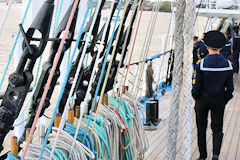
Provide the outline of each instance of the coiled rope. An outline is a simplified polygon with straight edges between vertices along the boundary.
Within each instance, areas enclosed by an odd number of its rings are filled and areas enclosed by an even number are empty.
[[[63,130],[61,130],[59,135],[59,139],[58,139],[56,148],[55,147],[54,150],[57,149],[55,148],[62,150],[65,153],[66,157],[70,157],[67,159],[76,160],[87,160],[87,157],[90,157],[91,159],[95,159],[95,156],[93,152],[87,147],[79,141],[76,141],[74,145],[75,145],[72,151],[71,155],[70,156],[70,151],[73,140],[74,141],[73,137]],[[49,140],[50,142],[49,146],[50,144],[53,148],[53,146],[56,142],[55,143],[55,139],[57,135],[57,133],[56,132],[52,132],[49,136]],[[50,156],[49,154],[50,160],[52,156],[51,156],[53,149],[52,147],[52,150]],[[58,129],[57,129],[53,127],[54,130],[60,130]]]
[[[183,55],[184,41],[182,33],[183,33],[184,14],[185,6],[185,0],[179,0],[177,4],[176,16],[175,33],[175,38],[174,36],[175,42],[175,49],[173,70],[172,77],[173,75],[172,84],[173,96],[171,101],[170,112],[170,116],[168,132],[168,142],[166,160],[171,160],[175,159],[176,155],[176,148],[178,129],[178,113],[180,106],[180,94],[182,86],[182,70],[183,64],[182,66],[183,59]]]
[[[186,6],[184,16],[184,27],[183,32],[184,40],[184,44],[183,65],[183,84],[181,94],[182,94],[181,99],[181,105],[183,109],[184,116],[183,127],[183,133],[182,142],[183,140],[182,147],[182,159],[186,159],[187,160],[191,158],[191,142],[192,122],[192,105],[193,103],[191,95],[192,83],[192,72],[193,74],[192,59],[193,61],[192,54],[193,43],[194,29],[195,5],[194,1],[190,0],[186,0]]]
[[[13,45],[13,46],[10,53],[6,67],[5,67],[3,75],[0,82],[0,90],[1,88],[3,83],[7,72],[8,68],[10,64],[10,62],[12,58],[12,56],[13,54],[17,43],[20,35],[20,30],[19,28]],[[26,8],[22,19],[21,24],[24,24],[26,17],[27,14],[32,0],[29,0]]]

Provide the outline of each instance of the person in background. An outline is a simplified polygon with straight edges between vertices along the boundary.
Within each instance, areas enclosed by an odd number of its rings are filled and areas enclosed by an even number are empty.
[[[195,100],[195,107],[197,130],[198,142],[198,146],[200,154],[200,158],[197,160],[205,160],[207,157],[206,134],[206,130],[208,125],[208,115],[210,110],[211,116],[211,127],[213,134],[213,155],[212,160],[218,160],[221,148],[223,136],[223,121],[225,106],[228,102],[233,96],[232,94],[234,89],[233,82],[233,69],[230,61],[223,57],[223,55],[219,54],[221,49],[225,46],[226,40],[225,36],[221,32],[217,31],[210,31],[205,35],[204,42],[210,54],[201,60],[200,64],[197,64],[196,67],[195,84],[193,84],[192,95]]]
[[[196,46],[198,42],[198,38],[199,37],[195,36],[193,38],[193,62],[194,68],[195,68],[196,63],[199,59],[198,56],[198,52]]]
[[[234,73],[238,73],[239,71],[239,61],[240,45],[240,37],[238,33],[239,32],[234,32],[233,42],[232,46],[233,54],[233,69]]]
[[[238,35],[239,30],[239,26],[236,22],[233,27],[233,31],[237,33]]]
[[[225,47],[220,51],[220,55],[221,54],[227,59],[231,61],[232,61],[231,49],[231,45],[232,47],[230,40],[229,42],[228,38],[226,34],[223,35],[226,37]]]
[[[228,39],[230,40],[232,36],[232,28],[230,23],[229,25],[226,32],[227,38]]]
[[[204,40],[201,40],[197,42],[196,47],[197,52],[198,50],[198,55],[199,59],[203,59],[207,54],[208,56],[208,50],[207,50],[205,45],[203,41]],[[203,39],[204,39],[205,33],[203,33],[202,38]]]

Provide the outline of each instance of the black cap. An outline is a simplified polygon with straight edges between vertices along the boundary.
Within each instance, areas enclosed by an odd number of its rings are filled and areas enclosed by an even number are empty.
[[[222,35],[224,34],[218,31],[210,31],[206,33],[204,38],[203,40],[206,46],[213,49],[220,49],[224,47],[226,42],[226,39],[224,35]]]

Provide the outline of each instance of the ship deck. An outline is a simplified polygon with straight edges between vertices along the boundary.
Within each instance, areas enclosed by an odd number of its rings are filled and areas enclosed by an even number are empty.
[[[240,90],[240,76],[234,76],[234,87],[235,87],[233,99],[228,103],[225,110],[224,121],[224,126],[223,130],[224,134],[223,142],[220,157],[220,159],[231,160],[235,160],[239,159],[240,155],[240,94],[239,96]],[[167,147],[168,135],[168,125],[170,109],[170,105],[172,94],[171,92],[167,92],[159,101],[159,116],[163,121],[159,125],[157,130],[151,131],[146,131],[149,142],[149,148],[145,155],[145,160],[162,160],[166,158]],[[191,160],[197,159],[199,155],[197,144],[197,132],[195,118],[195,113],[193,110],[192,121],[192,129],[191,156]],[[181,159],[181,149],[183,129],[182,125],[183,125],[183,113],[180,108],[179,117],[179,122],[177,144],[177,155],[176,160]],[[212,132],[210,128],[210,118],[209,123],[207,131],[207,138],[208,160],[212,159],[211,158],[212,152]]]

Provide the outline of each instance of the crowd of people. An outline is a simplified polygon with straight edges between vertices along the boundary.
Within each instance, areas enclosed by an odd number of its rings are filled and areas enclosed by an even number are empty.
[[[234,26],[232,31],[234,32],[233,37],[229,34],[232,32],[227,33],[229,32],[224,33],[226,40],[224,48],[221,49],[220,54],[224,56],[224,57],[232,62],[233,69],[234,73],[238,74],[239,70],[239,62],[240,44],[239,25],[236,23]],[[208,51],[203,41],[205,34],[204,32],[200,40],[199,37],[195,36],[193,38],[193,42],[194,46],[193,51],[193,60],[194,68],[197,63],[201,61],[198,61],[202,59],[207,55],[208,55]]]

